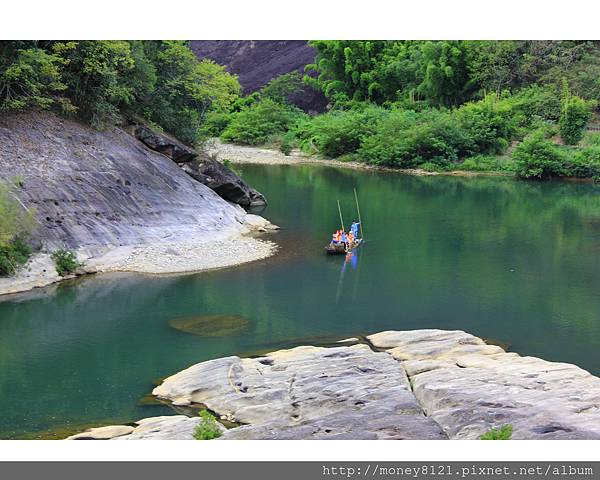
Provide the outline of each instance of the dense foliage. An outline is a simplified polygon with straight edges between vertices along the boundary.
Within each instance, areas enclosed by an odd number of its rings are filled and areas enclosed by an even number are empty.
[[[25,263],[31,253],[31,249],[27,243],[27,239],[34,226],[34,215],[33,211],[24,209],[19,202],[11,187],[1,182],[0,183],[0,275],[10,275],[15,273],[21,265]]]
[[[208,115],[228,112],[239,95],[240,87],[236,77],[229,74],[222,67],[208,60],[198,61],[186,42],[178,41],[27,41],[0,42],[0,112],[24,110],[33,107],[55,110],[64,114],[73,114],[97,128],[104,128],[119,122],[124,115],[132,115],[150,121],[186,142],[192,143],[201,136],[201,127]]]
[[[546,178],[560,176],[600,177],[596,174],[596,146],[579,146],[600,95],[600,84],[591,80],[590,73],[600,71],[600,42],[567,41],[315,41],[310,43],[318,51],[315,63],[306,67],[317,77],[304,76],[304,81],[322,90],[331,102],[329,112],[315,116],[300,116],[284,124],[269,121],[269,115],[259,115],[260,105],[268,100],[269,110],[292,112],[285,99],[289,89],[298,88],[297,81],[282,77],[261,91],[243,100],[238,112],[230,115],[231,122],[222,135],[223,140],[246,144],[276,143],[286,155],[294,147],[327,158],[363,161],[375,165],[432,170],[496,171],[515,174],[523,178]],[[560,142],[577,147],[566,148]]]

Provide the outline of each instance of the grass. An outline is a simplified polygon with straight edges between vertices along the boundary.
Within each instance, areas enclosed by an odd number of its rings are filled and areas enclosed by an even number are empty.
[[[511,424],[506,424],[499,428],[492,428],[488,431],[479,437],[480,440],[510,440],[513,432],[513,428]]]
[[[215,418],[210,412],[204,410],[199,413],[200,420],[193,433],[193,437],[197,440],[209,440],[221,437],[222,433],[219,427],[218,423]]]

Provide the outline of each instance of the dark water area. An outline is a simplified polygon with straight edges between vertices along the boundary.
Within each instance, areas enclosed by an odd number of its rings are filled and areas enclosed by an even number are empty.
[[[346,170],[315,166],[246,166],[235,167],[245,179],[268,197],[269,205],[263,214],[283,229],[269,237],[281,245],[280,253],[270,259],[220,271],[181,276],[98,275],[0,300],[0,438],[46,437],[92,425],[127,422],[172,412],[168,406],[147,404],[144,400],[155,382],[196,362],[228,355],[248,355],[300,344],[315,344],[379,331],[427,328],[458,329],[510,344],[511,351],[576,364],[598,375],[600,371],[600,187],[587,184],[521,182],[504,178],[413,177],[399,174]],[[323,248],[339,223],[336,200],[340,200],[347,224],[355,217],[354,187],[359,193],[366,240],[353,258],[325,255]],[[224,336],[196,335],[172,327],[173,319],[208,315],[236,315],[248,321]]]

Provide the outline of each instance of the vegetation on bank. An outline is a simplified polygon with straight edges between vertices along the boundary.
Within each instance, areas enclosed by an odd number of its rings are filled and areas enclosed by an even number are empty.
[[[0,181],[0,276],[11,275],[15,273],[20,267],[26,263],[31,253],[31,249],[27,242],[28,237],[35,224],[35,216],[33,210],[25,209],[18,200],[13,187]]]
[[[240,86],[236,77],[226,72],[223,67],[208,60],[199,61],[185,41],[2,41],[0,45],[0,114],[34,108],[48,109],[63,115],[76,117],[100,129],[119,123],[125,116],[139,118],[171,133],[184,142],[193,143],[201,138],[201,129],[207,117],[227,113],[240,94]]]
[[[600,70],[600,42],[553,41],[543,42],[518,41],[311,41],[318,53],[315,63],[306,67],[317,76],[287,75],[274,80],[260,91],[238,101],[229,113],[219,117],[219,125],[211,131],[225,141],[250,145],[272,144],[288,154],[294,146],[309,154],[399,168],[421,168],[432,171],[457,170],[505,172],[524,178],[542,178],[566,176],[598,178],[599,142],[593,134],[583,136],[600,98],[600,85],[594,77]],[[330,109],[321,115],[309,116],[292,106],[288,100],[292,91],[297,91],[303,82],[321,90],[330,99]]]
[[[65,276],[74,273],[76,269],[82,265],[77,259],[75,253],[69,250],[63,249],[58,249],[51,254],[51,257],[54,262],[57,273],[61,276]]]

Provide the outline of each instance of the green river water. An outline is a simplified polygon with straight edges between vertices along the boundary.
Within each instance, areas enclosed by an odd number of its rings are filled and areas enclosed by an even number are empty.
[[[122,422],[173,412],[166,406],[149,404],[144,399],[154,382],[199,361],[233,354],[248,355],[300,344],[321,344],[337,339],[391,329],[439,328],[464,330],[479,336],[509,344],[512,351],[575,364],[600,375],[600,187],[587,184],[521,182],[504,178],[419,177],[389,173],[346,170],[317,166],[250,166],[236,167],[243,177],[266,195],[270,204],[263,214],[283,229],[270,237],[282,246],[279,254],[270,259],[224,270],[184,276],[97,275],[0,300],[0,438],[36,438],[59,437],[86,426]],[[355,258],[327,257],[322,249],[339,223],[335,199],[340,199],[348,223],[354,215],[353,187],[358,189],[366,239]],[[171,327],[169,321],[183,316],[234,314],[249,320],[245,328],[220,337],[197,336]]]

